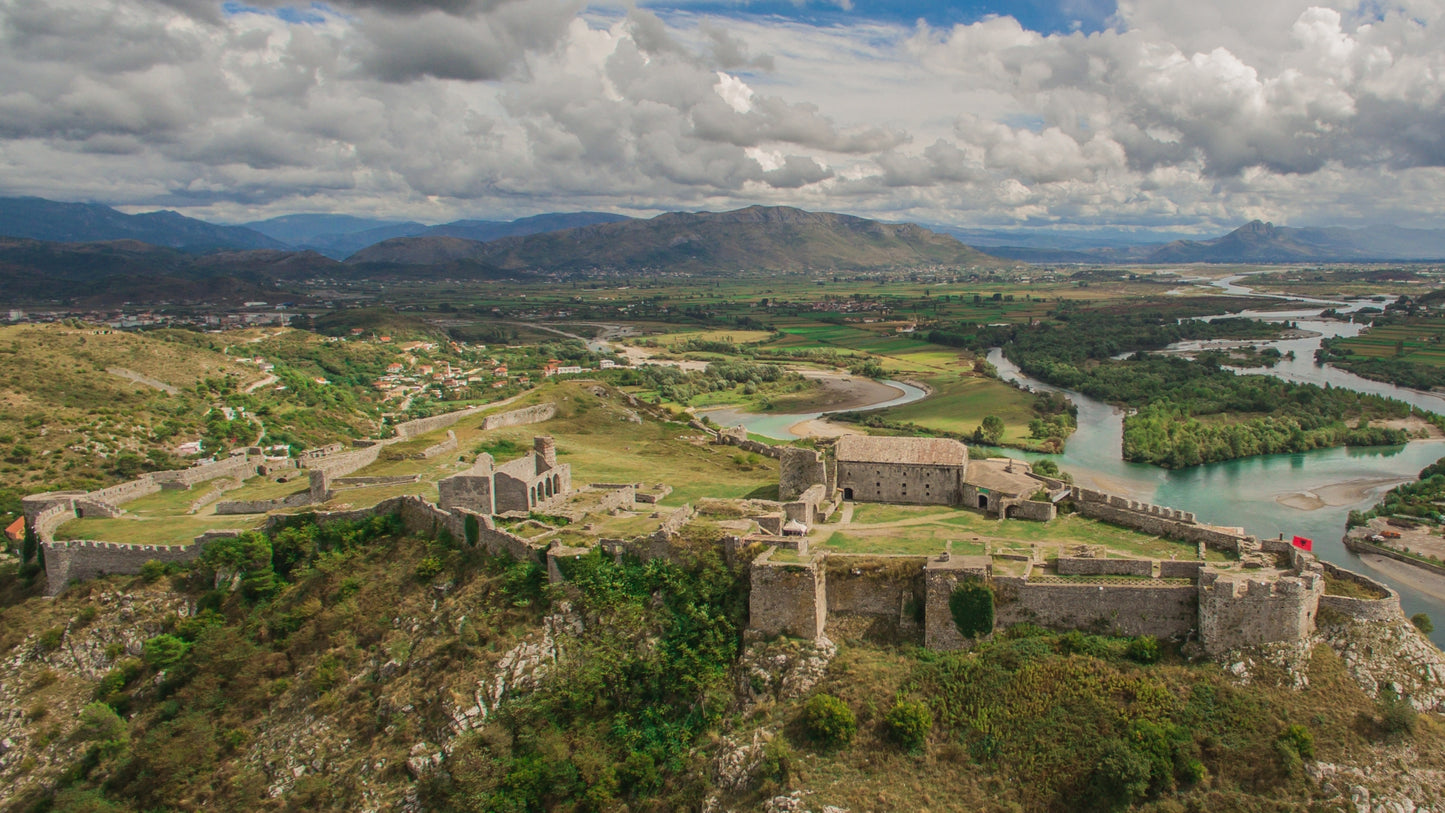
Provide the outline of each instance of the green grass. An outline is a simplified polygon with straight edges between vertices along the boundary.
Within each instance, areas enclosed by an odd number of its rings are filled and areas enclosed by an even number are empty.
[[[1395,359],[1435,367],[1445,366],[1445,319],[1416,319],[1409,322],[1373,327],[1358,336],[1343,340],[1340,344],[1340,349],[1354,357]]]
[[[986,542],[996,551],[1007,548],[1026,551],[1039,544],[1049,556],[1077,545],[1105,546],[1113,556],[1128,558],[1193,559],[1197,551],[1194,545],[1154,537],[1075,515],[1062,515],[1050,523],[995,519],[968,509],[939,506],[909,506],[862,504],[855,506],[852,523],[834,530],[822,545],[828,549],[850,553],[929,554],[942,551],[951,540],[956,553],[982,553]],[[1207,561],[1227,561],[1223,554],[1210,552]]]
[[[147,519],[121,517],[113,519],[98,518],[76,519],[61,526],[54,535],[57,540],[79,539],[104,541],[122,544],[173,545],[188,544],[197,536],[209,530],[234,528],[243,529],[255,527],[264,521],[264,515],[177,516]]]

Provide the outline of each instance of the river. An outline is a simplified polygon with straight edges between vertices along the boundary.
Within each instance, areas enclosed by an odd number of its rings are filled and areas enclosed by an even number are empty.
[[[727,427],[743,425],[752,433],[780,440],[794,440],[800,437],[789,429],[798,424],[817,419],[827,413],[823,411],[806,413],[751,413],[725,408],[704,410],[700,413],[705,415],[718,425]],[[849,411],[869,411],[912,403],[927,396],[927,391],[910,384],[885,379],[884,384],[901,391],[897,397],[863,406],[853,407]]]

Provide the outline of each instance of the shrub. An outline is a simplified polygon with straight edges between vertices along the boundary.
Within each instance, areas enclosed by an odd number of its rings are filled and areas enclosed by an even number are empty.
[[[857,729],[856,717],[850,708],[841,699],[829,694],[821,693],[811,697],[804,705],[804,721],[808,734],[815,742],[828,747],[835,747],[845,745],[852,741]]]
[[[37,645],[42,652],[46,653],[54,651],[60,647],[64,637],[64,630],[60,627],[52,627],[42,632],[38,638]]]
[[[1434,629],[1432,621],[1427,613],[1422,612],[1411,616],[1410,621],[1421,633],[1428,635],[1432,633]]]
[[[981,580],[971,579],[959,582],[950,597],[949,605],[952,616],[959,631],[963,636],[971,638],[989,634],[994,628],[994,595],[989,586]]]
[[[1160,649],[1157,639],[1150,635],[1142,635],[1132,639],[1126,647],[1125,654],[1129,659],[1142,664],[1151,664],[1157,662],[1160,656]]]
[[[188,642],[177,636],[169,634],[161,634],[145,642],[143,649],[143,656],[147,665],[159,671],[171,668],[182,660],[191,646]]]
[[[415,575],[418,580],[424,581],[428,581],[434,578],[442,572],[444,568],[440,558],[434,555],[428,555],[419,561],[415,569]]]
[[[74,734],[75,739],[82,742],[101,742],[122,741],[128,738],[127,724],[112,708],[102,702],[93,702],[86,705],[80,713],[79,725]]]
[[[1307,727],[1299,724],[1291,724],[1279,736],[1280,740],[1287,743],[1304,759],[1312,759],[1314,755],[1314,741],[1312,733]]]
[[[167,569],[166,565],[158,560],[148,560],[141,567],[140,574],[143,580],[148,583],[154,582],[163,577],[166,573]]]
[[[1091,788],[1098,799],[1107,806],[1126,806],[1142,798],[1148,793],[1151,773],[1149,759],[1132,749],[1123,740],[1113,739],[1106,743],[1098,760],[1091,779]]]
[[[908,751],[920,750],[926,742],[933,724],[933,714],[924,702],[913,700],[906,700],[895,703],[885,717],[885,723],[890,738]]]
[[[93,605],[87,605],[80,610],[75,618],[73,626],[78,629],[86,627],[94,621],[98,614],[97,608]]]
[[[1388,736],[1400,736],[1413,734],[1417,720],[1417,713],[1413,706],[1405,699],[1394,696],[1387,696],[1381,700],[1379,707],[1379,715],[1378,724],[1381,731]]]

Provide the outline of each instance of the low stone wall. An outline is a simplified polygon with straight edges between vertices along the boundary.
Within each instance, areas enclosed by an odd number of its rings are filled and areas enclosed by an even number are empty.
[[[445,453],[456,450],[458,443],[454,430],[448,430],[446,439],[438,443],[428,447],[419,453],[412,456],[415,459],[430,459]]]
[[[610,512],[616,510],[628,509],[634,507],[636,494],[633,484],[617,485],[606,485],[592,484],[591,488],[605,492],[603,497],[598,501],[595,510],[601,512]]]
[[[1067,575],[1112,575],[1153,577],[1154,561],[1145,559],[1123,559],[1068,557],[1060,556],[1057,561],[1057,573],[1062,576]]]
[[[58,596],[70,582],[108,575],[138,574],[146,562],[157,561],[165,563],[188,562],[198,557],[203,547],[197,544],[177,546],[131,545],[94,541],[43,542],[47,580],[46,595]]]
[[[1038,583],[1012,577],[995,577],[993,581],[998,598],[996,621],[999,627],[1020,623],[1031,623],[1054,629],[1079,630],[1129,636],[1148,634],[1158,637],[1183,637],[1197,626],[1199,591],[1195,585],[1140,584],[1132,585]]]
[[[226,491],[234,490],[244,486],[244,482],[240,480],[224,481],[214,486],[206,493],[192,502],[188,508],[187,514],[194,514],[207,505],[220,499]]]
[[[1374,544],[1362,539],[1346,536],[1343,543],[1350,552],[1375,554],[1389,558],[1432,572],[1445,575],[1445,565],[1434,563],[1417,558],[1391,548]]]
[[[662,484],[660,486],[646,492],[638,491],[635,496],[635,501],[639,503],[654,504],[658,503],[671,494],[673,489],[670,485]]]
[[[750,571],[751,585],[749,598],[750,628],[765,636],[785,635],[814,640],[823,634],[827,615],[826,579],[823,569],[813,560],[797,563],[772,562],[774,551],[769,550],[754,560]]]
[[[261,514],[273,511],[306,506],[314,503],[311,491],[302,491],[283,498],[268,500],[244,501],[228,501],[218,503],[215,508],[215,513],[219,515]]]
[[[1358,621],[1381,622],[1394,621],[1404,616],[1399,601],[1399,594],[1388,586],[1351,571],[1336,566],[1327,562],[1320,562],[1323,571],[1331,577],[1360,585],[1367,589],[1385,593],[1386,597],[1378,599],[1368,599],[1331,595],[1326,592],[1320,596],[1318,608],[1322,611],[1329,609]]]
[[[340,488],[352,488],[370,486],[378,486],[401,485],[419,482],[421,477],[419,473],[410,475],[378,476],[344,477],[331,481],[331,485]]]
[[[728,429],[723,429],[718,432],[716,440],[721,444],[734,446],[749,452],[760,454],[775,459],[781,459],[785,447],[777,447],[751,440],[747,436],[746,429],[741,426]]]
[[[1205,566],[1204,562],[1196,560],[1167,560],[1159,562],[1159,578],[1186,578],[1197,581],[1201,569]]]
[[[556,413],[556,404],[550,402],[486,417],[479,428],[487,430],[534,424],[544,422],[554,417]]]

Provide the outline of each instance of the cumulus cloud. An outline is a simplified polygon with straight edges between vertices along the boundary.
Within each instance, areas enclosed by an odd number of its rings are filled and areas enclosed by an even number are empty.
[[[196,214],[239,218],[311,209],[432,219],[586,208],[634,211],[776,203],[944,223],[1099,223],[1227,225],[1253,215],[1284,222],[1408,215],[1419,226],[1445,215],[1445,13],[1429,0],[1359,6],[1332,0],[1182,4],[1161,0],[1121,0],[1110,29],[1091,34],[1039,34],[1002,15],[943,30],[870,22],[858,15],[822,28],[798,21],[583,5],[582,0],[334,0],[326,5],[263,0],[225,9],[215,0],[0,0],[0,192],[188,207]],[[1074,0],[1082,17],[1099,17],[1096,0]]]

